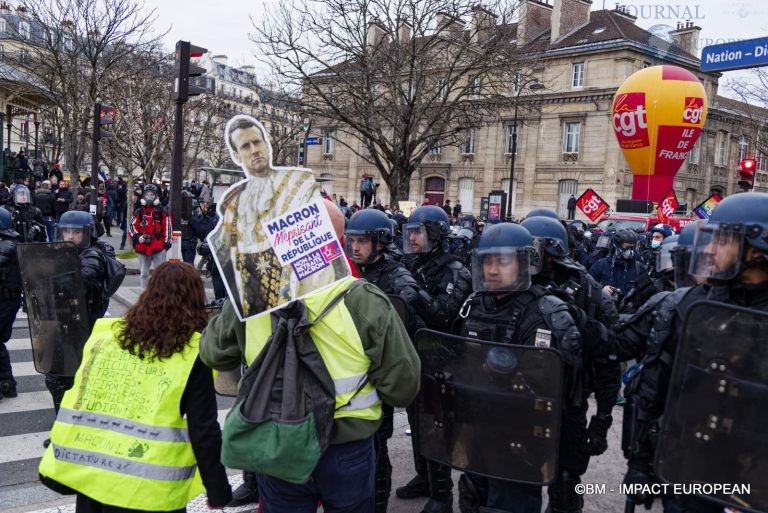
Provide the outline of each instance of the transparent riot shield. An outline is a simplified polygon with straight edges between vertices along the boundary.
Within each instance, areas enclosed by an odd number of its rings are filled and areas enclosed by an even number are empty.
[[[562,377],[563,364],[560,353],[555,349],[501,344],[454,336],[428,330],[419,330],[414,339],[422,362],[421,391],[417,400],[417,439],[422,456],[465,471],[506,480],[547,485],[556,477],[558,447],[561,417]]]
[[[685,318],[683,334],[678,344],[656,456],[656,471],[663,480],[677,484],[728,484],[749,485],[749,489],[690,488],[683,493],[696,493],[743,511],[768,512],[768,389],[768,313],[719,303],[704,301],[691,306]]]
[[[74,244],[67,242],[18,244],[17,253],[21,274],[24,297],[27,308],[35,369],[40,373],[48,373],[65,376],[74,376],[80,364],[84,344],[90,334],[83,281],[80,275],[79,251]]]

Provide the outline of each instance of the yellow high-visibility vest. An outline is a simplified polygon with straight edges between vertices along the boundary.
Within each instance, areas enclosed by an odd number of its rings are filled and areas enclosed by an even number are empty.
[[[195,333],[182,351],[162,360],[145,361],[121,349],[112,330],[119,319],[99,319],[84,347],[83,359],[74,379],[74,386],[65,393],[57,418],[51,431],[51,442],[40,464],[39,472],[103,504],[126,508],[153,511],[166,511],[184,508],[190,499],[204,491],[190,441],[186,419],[180,416],[181,399],[198,352],[200,333]]]
[[[371,362],[364,350],[363,345],[351,315],[342,300],[316,324],[309,328],[309,332],[326,366],[335,386],[335,418],[349,417],[367,420],[378,420],[381,416],[381,403],[375,388],[366,378]],[[246,337],[245,358],[249,365],[257,358],[264,348],[272,330],[270,315],[262,315],[246,321]],[[307,319],[312,322],[331,300],[344,291],[355,278],[349,277],[303,298],[307,311]]]

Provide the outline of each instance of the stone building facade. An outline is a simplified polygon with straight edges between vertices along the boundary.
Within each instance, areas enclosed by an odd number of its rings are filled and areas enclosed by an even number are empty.
[[[765,131],[768,115],[756,124],[750,122],[745,105],[718,95],[718,73],[701,73],[695,47],[700,29],[689,22],[679,24],[669,43],[636,26],[635,19],[623,8],[591,11],[590,0],[554,0],[553,4],[531,0],[522,0],[516,40],[509,43],[538,51],[539,57],[531,70],[543,90],[526,92],[526,100],[537,103],[534,114],[518,115],[516,155],[514,159],[512,213],[518,219],[535,206],[554,208],[565,218],[567,199],[592,187],[610,204],[631,196],[632,176],[615,138],[610,107],[616,90],[629,75],[650,65],[671,64],[688,69],[701,79],[709,99],[709,115],[700,140],[676,177],[675,187],[679,200],[691,209],[715,191],[725,196],[738,190],[736,169],[740,158],[748,156],[760,158],[755,190],[768,190],[765,158],[755,154],[753,142],[760,126]],[[514,112],[501,112],[499,123],[468,129],[463,145],[434,148],[411,177],[409,200],[421,203],[426,196],[432,203],[460,200],[464,212],[479,213],[481,198],[495,190],[509,191]],[[308,147],[308,163],[318,177],[332,180],[332,191],[349,199],[359,199],[359,182],[365,172],[380,184],[378,196],[384,204],[389,203],[389,194],[375,167],[345,147],[332,130],[317,127],[310,136],[321,137],[321,144]]]

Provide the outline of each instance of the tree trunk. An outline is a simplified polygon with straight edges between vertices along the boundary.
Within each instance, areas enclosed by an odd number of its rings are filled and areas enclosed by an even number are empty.
[[[410,176],[405,169],[399,168],[394,168],[390,174],[389,178],[386,182],[390,192],[390,206],[393,207],[398,204],[401,200],[407,201],[409,197],[410,185]]]

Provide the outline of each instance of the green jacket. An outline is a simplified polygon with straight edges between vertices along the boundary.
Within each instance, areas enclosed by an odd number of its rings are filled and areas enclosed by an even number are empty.
[[[351,315],[365,352],[371,363],[368,373],[369,382],[376,388],[380,398],[386,404],[397,407],[405,407],[411,404],[419,391],[420,360],[402,322],[384,293],[372,284],[353,288],[344,299],[344,303]],[[227,300],[220,314],[211,319],[200,339],[200,358],[209,367],[220,370],[231,370],[244,363],[245,345],[245,323],[239,320],[231,303]],[[381,422],[350,418],[335,419],[331,443],[340,444],[362,439],[372,435]]]

